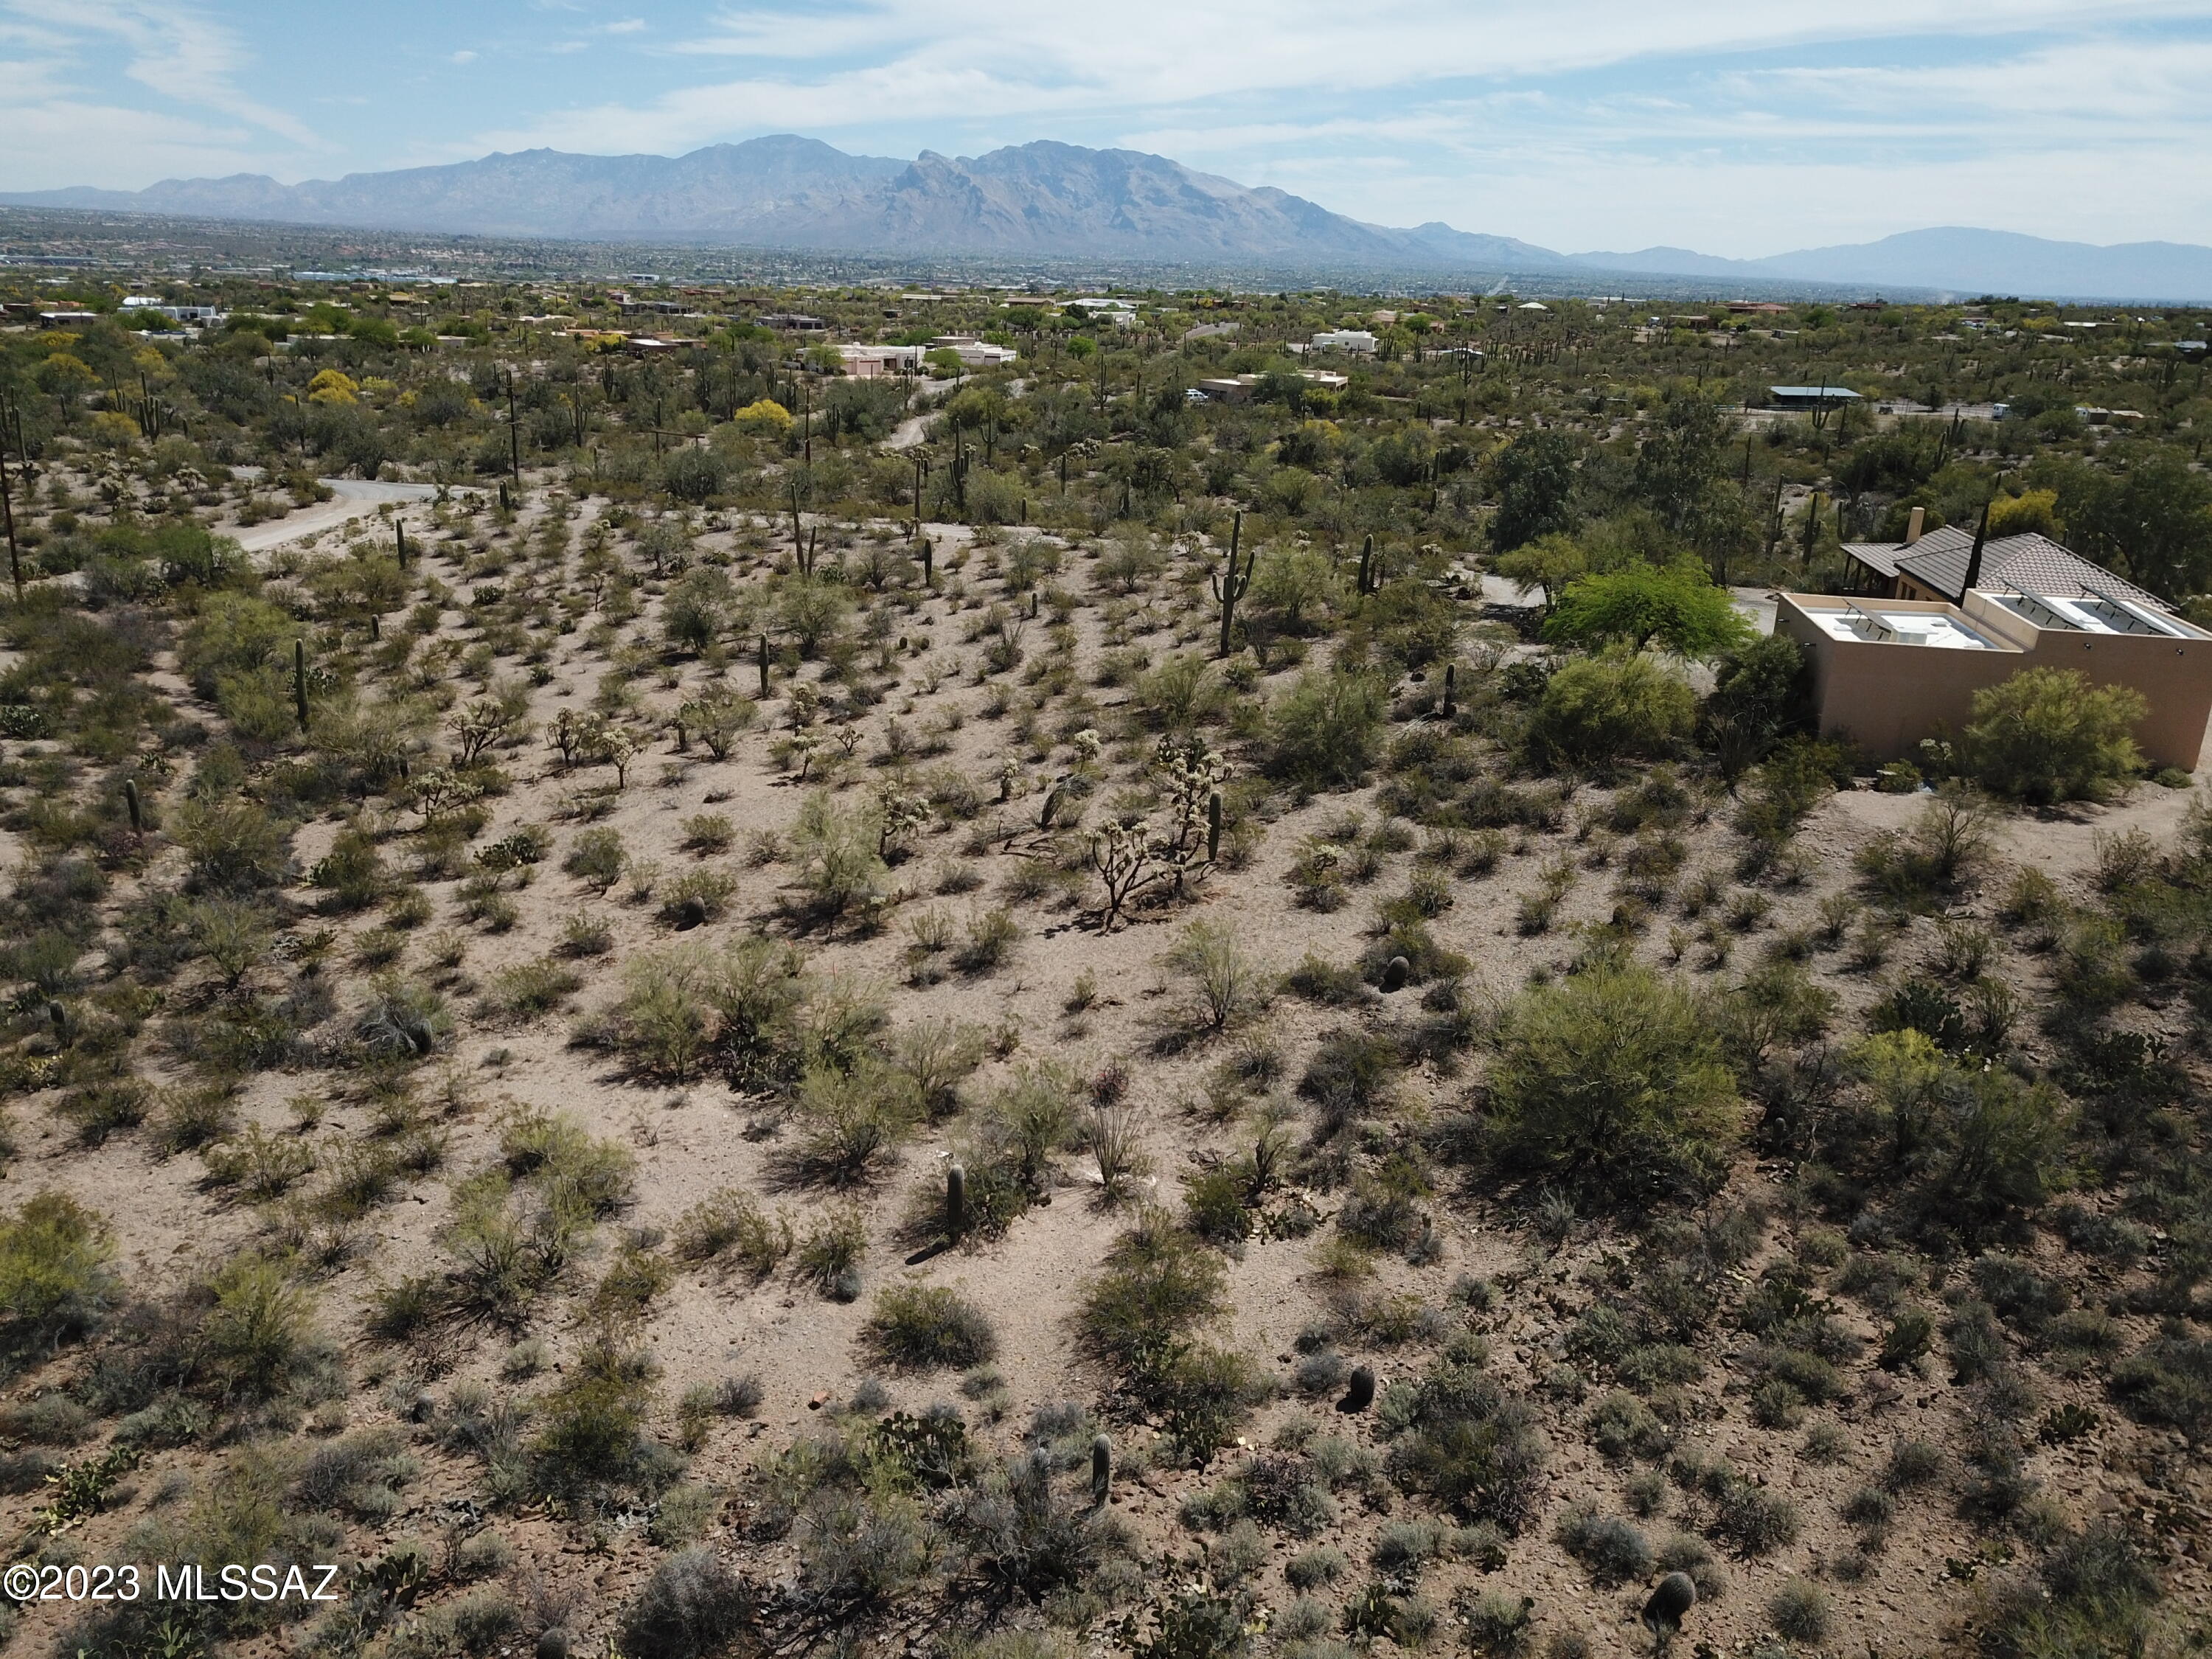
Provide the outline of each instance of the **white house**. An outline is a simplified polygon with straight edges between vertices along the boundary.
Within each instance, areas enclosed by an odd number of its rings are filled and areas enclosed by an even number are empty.
[[[963,364],[970,369],[1006,366],[1016,361],[1018,355],[1015,349],[964,336],[949,336],[937,337],[929,343],[928,350],[951,349],[958,355]]]
[[[1080,313],[1093,322],[1106,322],[1118,327],[1127,328],[1134,325],[1137,315],[1135,305],[1128,301],[1108,297],[1082,296],[1067,301],[1065,309]]]
[[[1355,355],[1373,355],[1377,348],[1376,337],[1368,330],[1339,329],[1316,332],[1311,337],[1310,348],[1315,350],[1339,350]]]

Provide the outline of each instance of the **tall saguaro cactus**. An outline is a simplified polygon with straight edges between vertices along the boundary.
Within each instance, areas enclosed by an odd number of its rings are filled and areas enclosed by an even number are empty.
[[[303,733],[310,724],[306,647],[303,640],[295,639],[294,652],[294,696],[298,724]]]
[[[1256,562],[1256,550],[1240,562],[1242,511],[1238,511],[1233,520],[1231,542],[1224,568],[1209,576],[1212,590],[1221,608],[1218,656],[1230,655],[1235,607],[1249,587]]]

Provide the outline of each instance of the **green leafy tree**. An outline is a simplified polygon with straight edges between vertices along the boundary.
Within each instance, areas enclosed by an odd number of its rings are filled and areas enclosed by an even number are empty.
[[[1751,626],[1735,608],[1726,590],[1715,585],[1692,566],[1636,565],[1574,580],[1554,606],[1543,630],[1547,640],[1589,647],[1626,643],[1638,653],[1656,641],[1675,654],[1692,660],[1711,658],[1749,643]]]
[[[1535,586],[1541,592],[1543,609],[1549,613],[1568,585],[1589,573],[1589,553],[1577,538],[1559,532],[1540,537],[1493,559],[1491,568],[1499,575],[1524,587]]]
[[[1561,431],[1542,430],[1523,433],[1498,452],[1489,465],[1489,483],[1498,503],[1489,526],[1489,540],[1494,551],[1506,552],[1547,535],[1572,531],[1575,521],[1574,500],[1581,450],[1574,439]]]

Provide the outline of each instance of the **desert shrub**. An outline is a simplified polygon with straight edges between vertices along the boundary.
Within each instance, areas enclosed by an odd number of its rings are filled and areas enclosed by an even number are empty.
[[[796,1273],[825,1296],[848,1304],[858,1297],[860,1286],[860,1264],[866,1257],[868,1242],[865,1215],[855,1206],[830,1209],[818,1216],[799,1242],[795,1254]]]
[[[744,1578],[707,1547],[693,1547],[663,1559],[623,1611],[621,1638],[627,1651],[683,1659],[698,1659],[725,1650],[750,1627],[754,1620],[755,1595]]]
[[[1082,1344],[1090,1355],[1115,1370],[1127,1373],[1144,1364],[1164,1346],[1217,1315],[1222,1309],[1225,1277],[1219,1258],[1160,1212],[1148,1212],[1110,1249],[1102,1272],[1084,1290],[1077,1317]]]
[[[307,1359],[315,1335],[313,1301],[283,1264],[259,1256],[241,1255],[218,1270],[204,1288],[209,1304],[198,1334],[196,1370],[225,1392],[250,1398],[273,1395],[289,1387],[295,1370]]]
[[[1052,1595],[1079,1588],[1094,1571],[1107,1548],[1111,1533],[1096,1510],[1055,1488],[1055,1459],[1041,1448],[1009,1460],[969,1490],[959,1510],[959,1533],[976,1576],[991,1594],[1011,1602],[1016,1596],[1035,1606]]]
[[[2115,1523],[2098,1522],[2077,1534],[2063,1539],[2046,1553],[2036,1575],[2001,1587],[1991,1595],[1981,1621],[1983,1650],[1995,1659],[2045,1659],[2049,1656],[2138,1652],[2155,1644],[2155,1605],[2163,1592],[2156,1569],[2125,1530]]]
[[[17,1364],[82,1334],[96,1322],[119,1289],[112,1267],[112,1250],[104,1220],[66,1194],[47,1191],[28,1198],[14,1215],[0,1224],[0,1352]]]
[[[516,963],[495,971],[486,993],[485,1006],[489,1011],[512,1018],[529,1019],[555,1010],[584,982],[580,975],[561,963],[545,960]]]
[[[349,913],[375,903],[386,890],[387,878],[374,837],[356,824],[342,830],[324,858],[317,862],[309,874],[313,884],[330,892],[329,908]]]
[[[579,1492],[597,1486],[624,1482],[650,1472],[650,1461],[642,1434],[658,1368],[648,1355],[626,1349],[604,1335],[586,1344],[559,1384],[539,1403],[538,1431],[532,1443],[539,1485],[555,1493]]]
[[[419,1465],[405,1452],[400,1434],[387,1427],[361,1431],[321,1446],[310,1454],[293,1481],[293,1500],[311,1510],[337,1512],[364,1520],[386,1519],[398,1506],[397,1490],[416,1478]]]
[[[453,1020],[440,994],[433,988],[388,973],[373,981],[371,996],[356,1018],[356,1030],[363,1049],[374,1059],[404,1061],[426,1057],[453,1031]]]
[[[1417,1164],[1402,1154],[1395,1154],[1371,1170],[1363,1171],[1355,1177],[1351,1192],[1339,1212],[1337,1224],[1343,1236],[1368,1249],[1404,1249],[1423,1235],[1426,1215],[1419,1206],[1432,1190]]]
[[[972,1367],[991,1359],[997,1351],[997,1337],[986,1316],[947,1287],[898,1284],[879,1291],[873,1310],[861,1329],[862,1343],[873,1359],[903,1371]]]
[[[1654,1559],[1650,1543],[1639,1528],[1623,1518],[1601,1516],[1593,1506],[1581,1504],[1565,1511],[1554,1528],[1554,1540],[1583,1564],[1595,1583],[1610,1587],[1644,1577],[1650,1572]]]
[[[1868,1082],[1863,1146],[1887,1176],[1899,1207],[1915,1222],[1963,1237],[1975,1237],[2041,1204],[2062,1179],[2072,1112],[2063,1096],[2046,1081],[2029,1083],[2002,1067],[1955,1064],[1918,1030],[1908,1029],[1864,1038],[1850,1053],[1851,1067]]]
[[[1766,1610],[1776,1631],[1788,1640],[1814,1645],[1825,1640],[1832,1620],[1830,1598],[1820,1586],[1806,1579],[1794,1578],[1786,1582],[1770,1596]]]
[[[210,801],[190,799],[172,811],[167,827],[171,837],[188,854],[191,884],[199,890],[216,891],[246,891],[275,886],[284,879],[290,860],[291,832],[257,801],[238,795]]]
[[[1346,1028],[1327,1034],[1316,1048],[1297,1086],[1300,1093],[1315,1103],[1327,1132],[1349,1122],[1376,1115],[1387,1106],[1406,1062],[1397,1043],[1386,1034]]]
[[[792,856],[813,912],[828,920],[872,910],[889,891],[890,873],[880,851],[881,827],[871,808],[839,805],[827,792],[816,792],[802,805],[791,835]]]
[[[628,858],[621,836],[615,829],[603,826],[584,830],[574,838],[562,860],[562,870],[591,884],[603,893],[613,887],[620,879]]]
[[[1510,1398],[1474,1365],[1448,1358],[1414,1383],[1397,1385],[1383,1396],[1378,1425],[1395,1439],[1388,1462],[1392,1477],[1401,1488],[1431,1496],[1466,1522],[1491,1522],[1513,1534],[1534,1519],[1540,1498],[1548,1453],[1535,1412],[1524,1401]]]
[[[113,1135],[137,1127],[146,1118],[153,1091],[137,1079],[125,1077],[93,1083],[70,1091],[54,1105],[54,1114],[74,1128],[78,1143],[88,1147],[98,1147]]]
[[[1989,854],[1988,815],[1984,805],[1972,795],[1948,789],[1927,805],[1907,831],[1883,831],[1863,845],[1853,860],[1869,892],[1887,905],[1916,910],[1929,909],[1952,896],[1978,871]]]
[[[1711,1531],[1729,1543],[1746,1557],[1759,1557],[1796,1540],[1802,1525],[1796,1506],[1787,1498],[1735,1477],[1725,1481],[1715,1499]]]
[[[2039,805],[2070,799],[2098,799],[2142,769],[2142,761],[2131,732],[2148,710],[2142,693],[2122,685],[2096,686],[2078,670],[2030,669],[1973,695],[1972,719],[1963,735],[1966,762],[1975,778],[1993,793]]]
[[[690,870],[660,885],[656,892],[660,919],[672,927],[687,930],[720,919],[738,886],[735,878],[725,872],[713,869]]]
[[[1778,747],[1753,773],[1744,792],[1735,820],[1736,830],[1754,841],[1778,843],[1787,841],[1816,806],[1850,783],[1850,758],[1839,744],[1801,738]]]
[[[1233,926],[1221,922],[1200,921],[1190,923],[1167,958],[1167,963],[1189,983],[1199,1022],[1206,1030],[1218,1031],[1248,1018],[1265,1006],[1272,978],[1245,951]]]
[[[1343,1552],[1333,1546],[1324,1545],[1308,1549],[1291,1558],[1285,1565],[1285,1578],[1293,1589],[1304,1592],[1336,1582],[1347,1571],[1350,1564]]]
[[[1741,1129],[1741,1104],[1711,1021],[1691,994],[1647,969],[1599,969],[1523,993],[1504,1014],[1490,1080],[1490,1110],[1499,1152],[1510,1165],[1612,1199],[1703,1188],[1717,1179]]]
[[[1307,671],[1271,709],[1268,769],[1273,775],[1304,789],[1344,788],[1357,783],[1376,760],[1388,706],[1387,690],[1378,678],[1357,671]]]
[[[1607,1394],[1590,1412],[1584,1426],[1592,1442],[1606,1457],[1622,1461],[1631,1457],[1656,1458],[1663,1456],[1672,1447],[1673,1437],[1659,1417],[1643,1401],[1626,1391],[1616,1389]]]
[[[2194,1446],[2212,1439],[2212,1342],[2176,1335],[2160,1337],[2114,1367],[2111,1384],[2113,1394],[2136,1421],[2179,1429]]]
[[[800,1080],[798,1094],[799,1135],[786,1158],[791,1172],[800,1178],[835,1186],[850,1186],[871,1181],[917,1123],[921,1115],[910,1085],[902,1075],[879,1061],[869,1060],[845,1072],[823,1064],[808,1067]]]
[[[1571,661],[1550,677],[1529,721],[1528,741],[1533,756],[1542,764],[1554,769],[1603,769],[1626,758],[1665,758],[1688,738],[1695,722],[1696,698],[1689,685],[1650,659],[1618,651]]]
[[[771,1273],[793,1247],[792,1230],[787,1218],[769,1216],[746,1194],[724,1187],[687,1211],[676,1223],[672,1235],[678,1255],[693,1262],[729,1262],[757,1279]]]

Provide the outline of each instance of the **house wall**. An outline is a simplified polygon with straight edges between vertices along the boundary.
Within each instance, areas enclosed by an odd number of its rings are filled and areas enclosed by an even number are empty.
[[[1810,665],[1822,733],[1850,736],[1872,759],[1914,758],[1922,738],[1960,732],[1971,720],[1972,695],[2032,666],[2079,670],[2097,684],[2128,684],[2144,695],[2149,710],[2135,729],[2136,740],[2150,763],[2194,770],[2203,755],[2208,720],[2212,720],[2212,641],[2039,629],[1975,591],[1960,608],[1976,628],[2010,648],[1980,652],[1832,637],[1802,607],[1820,605],[1818,596],[1778,595],[1776,626],[1805,647]],[[1884,609],[1942,612],[1954,608],[1942,602],[1891,600]]]

